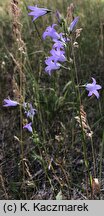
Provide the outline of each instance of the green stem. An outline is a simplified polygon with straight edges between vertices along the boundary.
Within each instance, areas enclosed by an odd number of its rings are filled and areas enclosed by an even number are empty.
[[[81,114],[80,112],[81,102],[80,90],[79,86],[78,75],[75,56],[73,45],[73,42],[71,38],[72,51],[73,59],[73,60],[75,72],[75,74],[77,85],[77,90],[75,87],[76,92],[77,102],[78,104],[79,114],[81,126],[82,136],[82,140],[83,150],[84,158],[85,166],[87,170],[90,182],[90,188],[92,184],[92,177],[90,173],[89,168],[87,157],[87,155],[86,142],[85,135],[83,129]]]
[[[94,147],[92,137],[91,135],[91,142],[92,154],[93,161],[94,171],[94,176],[96,179],[96,165],[95,160]]]

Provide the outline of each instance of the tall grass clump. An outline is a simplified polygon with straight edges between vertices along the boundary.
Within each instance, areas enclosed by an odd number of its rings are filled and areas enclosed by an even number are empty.
[[[98,13],[100,5],[97,3],[96,16],[91,8],[95,7],[93,1],[89,10],[88,5],[90,1],[86,0],[82,5],[82,1],[73,1],[74,3],[66,1],[66,5],[61,2],[60,7],[58,0],[51,7],[51,1],[36,1],[36,5],[32,5],[30,0],[27,6],[27,1],[12,0],[10,5],[11,11],[11,29],[12,47],[8,48],[4,43],[4,49],[6,53],[8,60],[12,62],[11,88],[11,92],[7,92],[3,101],[3,113],[8,112],[12,117],[13,125],[12,129],[8,127],[11,130],[10,137],[12,141],[11,151],[3,157],[8,158],[13,149],[11,161],[13,162],[12,167],[13,172],[10,184],[5,181],[7,175],[2,172],[1,177],[4,194],[5,198],[9,198],[9,194],[6,190],[6,184],[7,184],[12,196],[17,199],[102,199],[101,190],[103,184],[102,179],[104,133],[100,126],[103,122],[103,113],[102,109],[103,97],[103,83],[99,84],[101,80],[96,69],[99,70],[98,65],[102,65],[103,51],[103,31],[102,22]],[[89,32],[95,29],[96,34],[93,33],[93,39]],[[96,22],[97,18],[92,17],[99,16],[99,21]],[[96,37],[99,37],[99,42],[96,41]],[[99,51],[94,55],[95,49]],[[90,29],[90,21],[93,23]],[[4,145],[3,151],[6,150]]]

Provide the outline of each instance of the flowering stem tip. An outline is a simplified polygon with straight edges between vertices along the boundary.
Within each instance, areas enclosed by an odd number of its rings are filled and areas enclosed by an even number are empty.
[[[33,16],[33,21],[40,17],[41,16],[43,16],[48,13],[52,11],[46,8],[41,8],[37,7],[37,5],[34,6],[28,6],[28,9],[32,11],[31,12],[27,14],[30,16]]]
[[[92,96],[94,94],[97,98],[98,99],[99,98],[99,94],[98,90],[100,90],[102,88],[101,85],[96,84],[96,80],[92,77],[93,82],[86,85],[86,90],[89,91],[88,96]]]
[[[4,99],[3,104],[4,102],[3,106],[6,107],[14,107],[20,104],[16,101],[14,101],[10,99]]]
[[[24,129],[27,129],[31,134],[33,132],[32,128],[31,124],[32,126],[32,122],[29,123],[23,126]]]

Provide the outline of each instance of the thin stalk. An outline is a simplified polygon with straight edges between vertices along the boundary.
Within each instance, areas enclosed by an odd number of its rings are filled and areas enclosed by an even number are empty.
[[[23,125],[22,127],[23,120],[22,107],[20,104],[20,138],[21,152],[21,157],[22,165],[23,183],[25,182],[25,173],[24,158],[24,151],[23,136]],[[23,79],[23,74],[21,66],[22,67],[22,55],[21,53],[20,61],[21,67],[20,65],[20,96],[22,101],[23,99],[23,95],[22,97],[23,93],[23,85],[22,87]],[[25,189],[25,197],[27,197],[26,191],[26,187],[24,187]]]
[[[76,93],[78,105],[79,113],[80,121],[81,125],[82,137],[82,143],[83,147],[84,159],[85,165],[88,172],[90,183],[90,188],[92,184],[92,177],[90,173],[89,168],[87,157],[86,143],[85,136],[83,129],[82,120],[80,111],[81,101],[80,91],[79,86],[78,75],[75,56],[73,45],[73,43],[71,39],[72,48],[73,62],[74,63],[75,75],[78,88],[77,89]]]
[[[102,171],[102,164],[103,158],[104,144],[104,131],[103,133],[102,142],[101,142],[100,155],[100,164],[99,171],[100,169],[99,174],[100,183],[101,183]]]
[[[35,22],[34,21],[35,28],[39,38],[40,38],[40,39],[43,45],[43,40],[42,39],[39,31]]]
[[[27,65],[25,68],[23,64],[23,66],[25,71],[28,73],[28,70],[32,80],[32,82],[34,85],[35,99],[35,101],[38,105],[38,115],[41,126],[42,131],[42,135],[43,139],[42,144],[43,147],[45,152],[47,152],[46,149],[45,145],[44,144],[46,141],[46,135],[47,137],[46,133],[45,126],[43,122],[44,122],[43,119],[42,115],[42,111],[41,108],[42,110],[41,104],[39,90],[40,90],[39,87],[38,81],[36,79],[35,75],[32,70],[28,56],[27,54]]]
[[[90,140],[91,140],[92,155],[93,160],[94,172],[94,176],[96,179],[96,164],[95,160],[94,147],[92,137],[92,135]]]

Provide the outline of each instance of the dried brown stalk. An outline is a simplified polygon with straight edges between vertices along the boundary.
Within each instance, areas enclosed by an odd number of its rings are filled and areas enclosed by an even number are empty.
[[[21,100],[23,100],[23,96],[25,91],[25,81],[26,83],[25,75],[23,71],[24,58],[25,52],[26,54],[26,49],[24,41],[22,40],[21,33],[22,26],[19,20],[20,20],[21,12],[19,6],[19,1],[17,0],[11,0],[11,8],[13,24],[13,36],[15,43],[16,41],[17,53],[15,58],[13,55],[14,54],[10,54],[15,65],[15,70],[13,71],[16,71],[14,74],[13,78],[14,96],[17,97],[17,92],[18,92],[18,98]],[[18,85],[16,81],[15,77],[17,74],[15,73],[17,72],[19,73],[20,79],[20,85],[18,88]],[[17,91],[17,88],[18,89],[20,90]],[[15,88],[16,86],[16,89]]]
[[[83,128],[83,130],[85,133],[87,137],[91,138],[93,134],[93,133],[88,123],[87,119],[87,115],[85,111],[84,112],[84,108],[82,104],[80,107],[80,116],[76,116],[75,118],[79,124],[79,126]]]
[[[72,2],[69,7],[67,9],[67,18],[66,16],[67,22],[68,24],[73,21],[74,17],[74,4]]]

